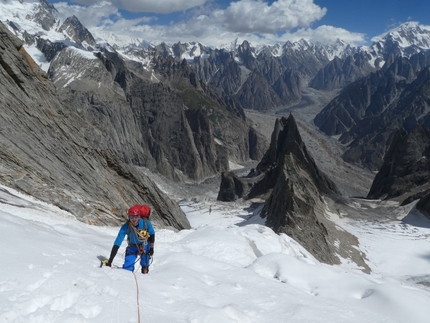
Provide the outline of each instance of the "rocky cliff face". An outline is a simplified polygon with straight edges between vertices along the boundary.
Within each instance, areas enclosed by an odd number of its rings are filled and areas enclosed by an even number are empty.
[[[309,86],[313,88],[326,91],[330,91],[336,89],[340,89],[362,77],[365,77],[376,69],[370,65],[367,58],[364,53],[358,53],[353,56],[348,56],[347,58],[343,59],[336,57],[323,68],[319,70],[316,76],[310,81]]]
[[[416,206],[417,209],[429,218],[430,218],[430,190],[428,193],[419,200]]]
[[[274,57],[268,50],[262,51],[256,56],[254,50],[246,40],[241,45],[239,45],[236,52],[232,53],[222,50],[211,50],[208,58],[196,58],[191,66],[195,70],[197,75],[210,86],[220,93],[227,96],[234,97],[244,108],[265,111],[273,109],[275,107],[291,105],[299,100],[301,96],[301,80],[296,71],[286,66],[279,57]]]
[[[80,45],[86,49],[91,50],[96,47],[96,42],[92,35],[85,26],[83,26],[76,16],[71,16],[73,17],[68,17],[58,29],[58,31],[68,36],[68,40],[72,41],[79,45]]]
[[[411,201],[421,197],[427,193],[430,189],[429,179],[430,177],[430,131],[425,130],[423,126],[419,125],[409,133],[405,131],[400,131],[396,134],[388,151],[385,156],[383,165],[374,180],[367,198],[390,198],[403,196],[403,200]]]
[[[297,161],[298,165],[306,169],[307,176],[310,176],[310,180],[318,189],[323,194],[338,194],[337,189],[333,182],[323,173],[318,169],[312,156],[308,153],[307,149],[300,136],[294,117],[291,114],[288,119],[285,118],[277,119],[271,139],[270,147],[257,166],[257,173],[265,173],[265,178],[252,188],[249,194],[250,198],[261,194],[265,191],[273,189],[276,184],[278,177],[282,174],[285,161],[285,156],[291,154]]]
[[[89,139],[124,162],[146,167],[175,181],[199,181],[229,169],[229,161],[238,162],[261,156],[266,144],[264,138],[248,125],[241,107],[231,100],[224,100],[213,93],[200,81],[186,63],[180,63],[170,59],[159,59],[153,63],[157,75],[146,71],[142,64],[125,60],[112,49],[101,51],[95,55],[75,48],[67,48],[58,53],[52,62],[48,74],[54,82],[63,101],[81,113],[86,120],[91,120],[94,127],[87,130]]]
[[[163,78],[165,83],[176,90],[182,99],[184,103],[190,125],[195,125],[194,117],[200,116],[208,119],[207,124],[211,126],[216,149],[222,159],[222,156],[228,156],[231,161],[238,162],[248,160],[249,158],[258,160],[263,154],[267,147],[267,142],[263,136],[255,129],[251,126],[246,118],[242,105],[234,98],[221,94],[205,84],[205,82],[199,79],[197,75],[184,59],[176,64],[172,56],[165,60],[157,59],[154,68]],[[220,159],[217,163],[222,162]]]
[[[299,133],[294,118],[290,115],[289,119],[280,119],[277,123],[273,134],[270,148],[256,170],[267,173],[262,182],[266,181],[265,187],[270,187],[271,182],[276,178],[270,195],[264,205],[261,216],[267,218],[266,224],[278,233],[285,233],[299,242],[320,261],[330,264],[336,264],[340,262],[338,255],[351,259],[369,273],[369,268],[365,263],[362,255],[353,247],[359,243],[355,236],[338,229],[331,221],[326,218],[325,213],[327,206],[324,201],[324,196],[334,196],[339,194],[335,185],[326,175],[319,170],[314,161],[307,151]]]
[[[218,199],[225,201],[231,201],[242,197],[246,199],[258,197],[265,200],[261,216],[267,219],[265,224],[278,233],[285,233],[294,238],[319,260],[326,263],[335,264],[340,262],[338,255],[351,259],[369,273],[369,267],[364,263],[363,257],[354,246],[358,244],[358,240],[352,235],[338,229],[325,215],[327,208],[325,198],[330,198],[339,194],[335,184],[323,173],[317,167],[312,157],[308,152],[301,138],[294,118],[291,114],[288,119],[282,118],[276,121],[269,148],[256,169],[245,178],[240,178],[231,174],[223,174]]]
[[[97,145],[97,139],[104,141],[101,131],[97,127],[96,120],[88,121],[82,117],[82,111],[65,106],[58,98],[55,88],[44,72],[42,72],[22,47],[22,42],[13,36],[4,25],[0,23],[0,104],[2,111],[0,115],[0,165],[1,169],[0,180],[2,184],[12,187],[69,211],[82,221],[94,224],[118,224],[126,214],[127,207],[136,203],[148,203],[154,210],[152,221],[161,228],[168,226],[178,229],[190,227],[184,214],[175,202],[162,192],[157,187],[139,168],[121,159],[114,152],[104,149],[102,145]]]
[[[349,85],[316,116],[314,122],[322,131],[329,135],[336,135],[341,134],[340,140],[343,144],[348,144],[348,148],[343,157],[345,161],[364,166],[372,170],[377,170],[381,167],[384,156],[396,131],[402,128],[410,130],[420,122],[429,127],[429,118],[430,106],[428,101],[429,93],[429,74],[430,52],[417,54],[409,59],[391,57],[391,62],[387,62],[383,69]]]

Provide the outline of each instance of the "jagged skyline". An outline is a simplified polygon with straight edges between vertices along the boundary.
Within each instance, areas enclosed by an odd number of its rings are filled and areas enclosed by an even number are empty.
[[[89,30],[114,34],[120,37],[137,38],[156,43],[164,42],[168,43],[194,41],[211,46],[222,46],[235,40],[248,40],[254,45],[298,40],[302,38],[314,42],[332,42],[339,38],[355,45],[370,44],[373,37],[377,36],[402,23],[409,21],[417,21],[424,25],[430,25],[430,18],[425,14],[424,1],[415,1],[413,5],[399,0],[390,2],[385,0],[376,2],[368,1],[340,3],[333,0],[303,0],[299,2],[292,0],[279,0],[275,1],[249,0],[232,1],[226,0],[191,0],[123,1],[76,0],[76,1],[51,0],[59,12],[68,15],[74,14]]]

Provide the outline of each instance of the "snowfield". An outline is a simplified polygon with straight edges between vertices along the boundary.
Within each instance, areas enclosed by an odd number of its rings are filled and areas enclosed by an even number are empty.
[[[0,269],[0,322],[146,322],[161,323],[184,322],[249,323],[263,322],[362,323],[385,322],[428,323],[430,303],[430,220],[413,210],[398,215],[399,220],[369,221],[337,218],[338,224],[358,237],[373,274],[368,275],[346,262],[340,266],[329,266],[318,262],[294,240],[284,234],[278,235],[261,224],[261,219],[234,204],[182,201],[181,205],[194,229],[175,232],[168,230],[156,230],[155,253],[149,275],[141,275],[138,267],[135,274],[121,269],[101,268],[98,256],[108,256],[119,228],[89,226],[78,221],[71,214],[0,185],[0,226],[2,258]],[[121,267],[126,242],[124,243],[113,263]],[[356,206],[365,210],[364,203]]]

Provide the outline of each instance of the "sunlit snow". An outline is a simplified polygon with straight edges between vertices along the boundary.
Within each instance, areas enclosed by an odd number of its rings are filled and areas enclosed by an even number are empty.
[[[0,186],[0,227],[3,261],[0,267],[0,322],[223,322],[328,322],[335,323],[408,322],[421,323],[428,322],[428,310],[430,306],[430,245],[429,241],[430,221],[413,211],[402,220],[370,223],[337,218],[338,224],[357,235],[372,271],[372,275],[367,275],[350,265],[331,266],[320,263],[291,238],[283,234],[278,235],[263,225],[259,217],[234,204],[182,201],[181,205],[194,228],[177,232],[160,228],[156,232],[155,253],[149,275],[144,275],[107,267],[99,268],[98,255],[107,256],[119,228],[90,226],[77,221],[73,216],[59,209]],[[121,267],[125,242],[113,263]]]

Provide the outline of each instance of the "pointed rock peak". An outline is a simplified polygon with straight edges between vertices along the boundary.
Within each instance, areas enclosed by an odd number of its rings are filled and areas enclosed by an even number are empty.
[[[313,158],[308,152],[306,147],[300,135],[296,121],[291,113],[288,118],[283,117],[276,120],[269,148],[256,168],[258,174],[265,174],[264,178],[259,181],[251,190],[249,194],[250,198],[265,194],[275,187],[281,173],[286,169],[302,169],[303,171],[299,177],[305,176],[309,178],[313,186],[318,190],[319,194],[339,194],[337,187],[326,175],[319,170]]]
[[[243,50],[249,50],[251,48],[249,42],[246,40],[245,39],[239,47]]]
[[[302,139],[300,135],[296,121],[292,114],[291,113],[285,123],[284,130],[286,130],[287,136],[287,141],[293,141],[302,144]]]
[[[245,40],[238,48],[238,54],[244,58],[250,57],[254,57],[255,55],[253,48],[251,47],[249,42]]]
[[[322,196],[339,195],[335,185],[325,174],[321,172],[308,152],[302,140],[294,117],[290,114],[288,118],[277,119],[272,137],[271,147],[265,157],[265,170],[262,166],[263,161],[258,166],[258,171],[264,171],[264,177],[252,187],[248,197],[263,197],[270,194],[262,209],[261,216],[267,219],[266,224],[278,233],[285,233],[296,240],[319,260],[329,264],[336,264],[340,263],[338,255],[340,250],[349,257],[354,258],[365,270],[369,271],[360,254],[349,243],[357,239],[351,235],[338,231],[335,225],[325,217],[325,211],[326,205]],[[340,239],[342,234],[345,238]]]
[[[346,44],[346,42],[345,41],[338,38],[337,38],[335,42],[335,46],[345,46]]]
[[[164,49],[168,49],[169,47],[165,42],[161,42],[157,47],[163,48]]]
[[[85,26],[81,23],[77,17],[73,15],[73,16],[68,17],[60,27],[58,31],[63,33],[72,40],[78,44],[83,46],[89,50],[88,46],[96,46],[96,41],[92,35]]]
[[[297,124],[292,114],[290,114],[288,118],[282,117],[276,120],[275,123],[274,130],[271,137],[271,141],[269,149],[266,153],[257,167],[258,170],[262,172],[266,170],[273,165],[277,165],[280,161],[279,158],[284,155],[294,151],[297,152],[297,149],[293,148],[294,147],[301,149],[306,149],[303,144],[302,139],[298,130]],[[307,155],[307,150],[305,154]]]
[[[67,18],[66,21],[67,21],[74,24],[81,24],[78,18],[74,15],[72,16]]]
[[[51,11],[57,11],[55,7],[50,3],[48,2],[50,1],[44,0],[39,0],[40,3],[42,7],[43,7],[50,10]]]

